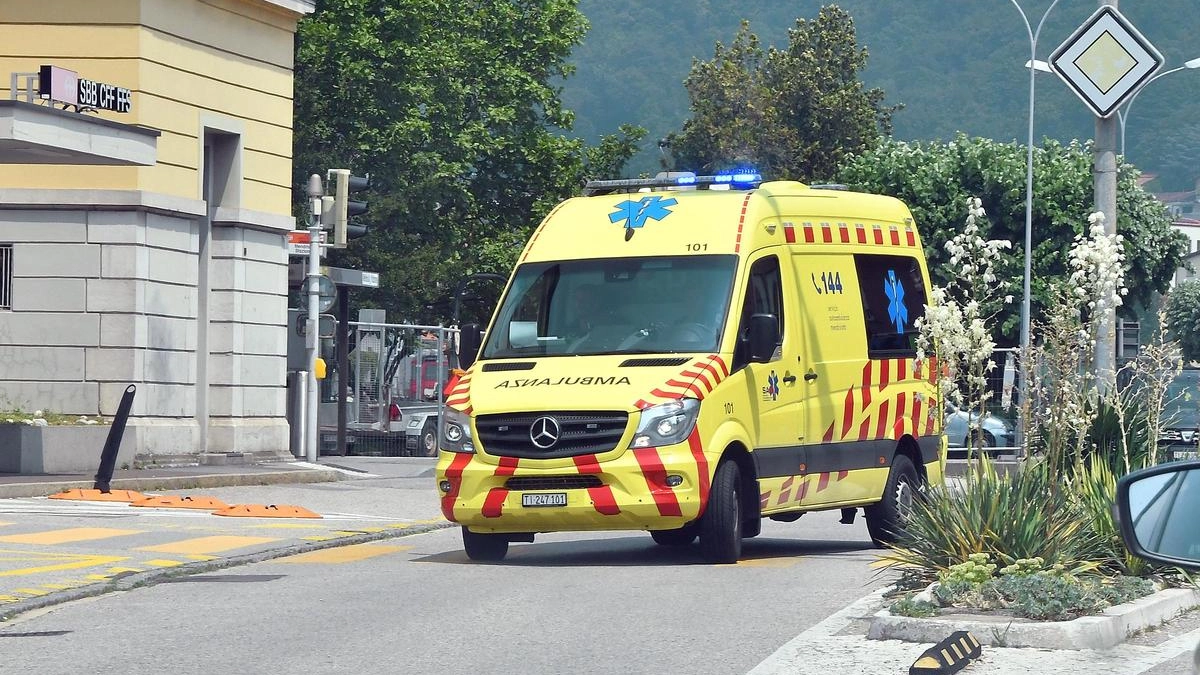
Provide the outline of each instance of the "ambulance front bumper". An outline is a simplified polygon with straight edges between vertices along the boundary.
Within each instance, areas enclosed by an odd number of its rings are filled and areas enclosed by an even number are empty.
[[[706,457],[685,442],[671,447],[627,449],[614,458],[598,463],[593,456],[576,457],[570,466],[546,467],[546,460],[499,458],[495,456],[441,452],[435,474],[444,517],[478,532],[532,532],[618,530],[652,530],[678,528],[698,518],[706,501],[710,479]]]

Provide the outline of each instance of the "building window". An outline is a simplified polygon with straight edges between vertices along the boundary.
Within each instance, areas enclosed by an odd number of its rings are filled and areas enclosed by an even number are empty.
[[[12,244],[0,244],[0,310],[11,310],[12,306]]]

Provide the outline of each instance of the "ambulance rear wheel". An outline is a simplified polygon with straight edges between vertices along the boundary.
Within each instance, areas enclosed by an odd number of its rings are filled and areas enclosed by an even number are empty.
[[[913,509],[915,500],[919,498],[920,477],[911,460],[906,455],[896,454],[892,463],[882,499],[878,503],[865,507],[864,512],[870,535],[877,548],[896,542],[904,532],[905,524]]]
[[[742,517],[739,492],[741,488],[740,470],[735,461],[725,461],[718,468],[713,480],[708,502],[700,522],[700,543],[703,557],[710,562],[719,563],[736,563],[740,557],[742,544]]]
[[[503,560],[507,553],[509,542],[504,535],[484,533],[475,533],[463,526],[462,534],[464,549],[469,559],[477,561],[498,561]]]
[[[650,532],[651,536],[655,543],[665,546],[672,546],[676,547],[687,546],[694,542],[698,534],[697,528],[694,524],[680,528],[667,530],[655,530]]]

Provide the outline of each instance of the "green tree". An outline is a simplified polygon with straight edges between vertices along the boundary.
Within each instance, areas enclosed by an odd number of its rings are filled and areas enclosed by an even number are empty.
[[[837,5],[823,7],[814,20],[798,19],[789,33],[787,49],[763,48],[745,20],[729,48],[717,42],[712,61],[694,61],[685,84],[691,103],[692,117],[684,122],[682,131],[668,137],[678,168],[707,173],[740,166],[754,166],[771,179],[828,179],[846,154],[869,150],[892,131],[891,116],[899,108],[883,106],[884,91],[865,88],[858,77],[868,58],[867,49],[857,47],[853,18]]]
[[[1200,361],[1200,280],[1188,279],[1176,285],[1168,295],[1165,309],[1167,326],[1172,338],[1179,341],[1185,361]]]
[[[991,229],[980,233],[984,239],[1006,239],[1014,244],[997,267],[997,275],[1015,300],[1001,313],[999,343],[1011,345],[1018,341],[1021,291],[1024,265],[1026,152],[1024,145],[960,136],[950,142],[908,143],[890,140],[849,160],[836,175],[837,180],[859,190],[895,196],[909,205],[920,229],[934,282],[942,286],[957,275],[944,246],[960,228],[961,214],[970,196],[981,198]],[[1034,151],[1034,197],[1032,227],[1031,316],[1042,316],[1050,299],[1053,282],[1068,275],[1067,252],[1075,236],[1084,231],[1093,208],[1092,157],[1090,146],[1076,142],[1065,145],[1049,140]],[[1154,293],[1164,292],[1187,251],[1187,238],[1173,230],[1165,207],[1137,185],[1138,171],[1128,164],[1121,166],[1118,179],[1117,230],[1124,238],[1126,262],[1125,282],[1129,292],[1123,312],[1134,312],[1136,305],[1149,306]]]
[[[557,88],[549,84],[571,74],[566,59],[588,27],[574,0],[319,0],[316,12],[299,25],[296,50],[295,183],[302,198],[306,175],[338,167],[372,175],[371,210],[363,219],[370,233],[331,257],[332,264],[381,272],[381,289],[359,295],[362,302],[385,308],[393,320],[445,320],[451,308],[449,295],[460,277],[477,272],[506,272],[531,230],[554,203],[576,192],[590,171],[612,171],[635,151],[642,129],[626,126],[591,149],[562,135],[572,124],[573,114],[562,106]]]

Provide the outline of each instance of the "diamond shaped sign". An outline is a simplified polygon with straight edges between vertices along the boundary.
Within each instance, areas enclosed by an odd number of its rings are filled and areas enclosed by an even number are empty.
[[[1059,76],[1089,107],[1099,117],[1106,118],[1110,116],[1160,69],[1165,61],[1157,49],[1136,30],[1129,21],[1112,6],[1103,6],[1091,16],[1050,55],[1049,65]]]

